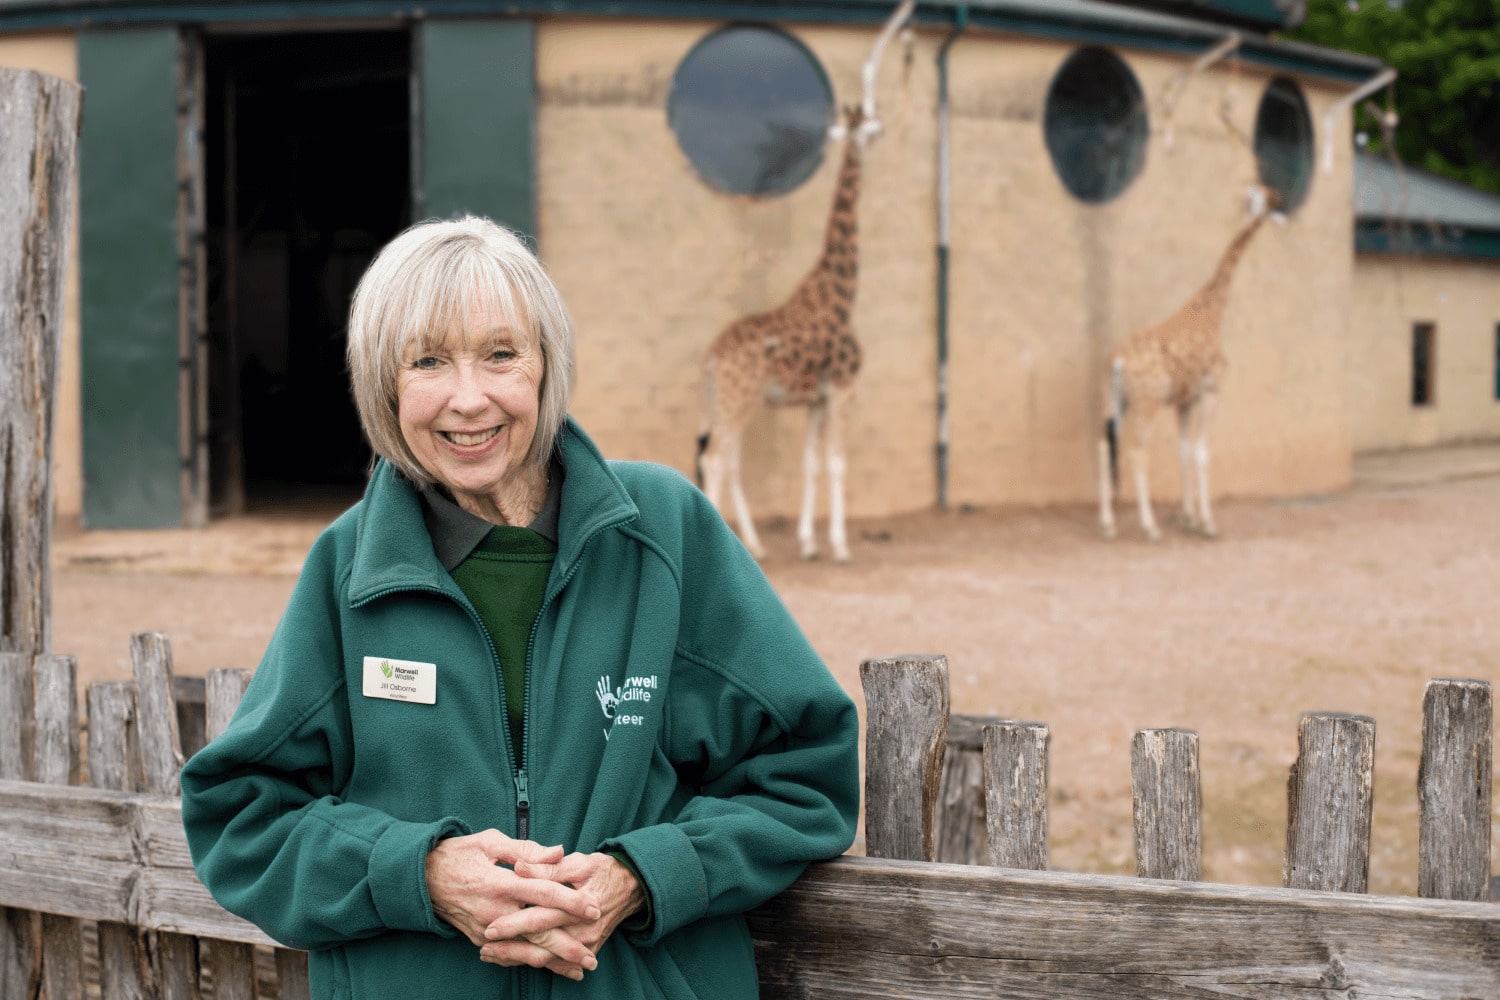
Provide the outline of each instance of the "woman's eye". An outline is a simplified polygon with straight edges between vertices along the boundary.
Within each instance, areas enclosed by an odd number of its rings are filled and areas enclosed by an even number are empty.
[[[421,370],[428,370],[435,369],[438,365],[438,359],[433,356],[425,356],[415,360],[412,364],[413,368]]]
[[[491,355],[491,361],[496,362],[505,362],[513,359],[516,355],[513,350],[506,348],[502,348],[494,351]]]

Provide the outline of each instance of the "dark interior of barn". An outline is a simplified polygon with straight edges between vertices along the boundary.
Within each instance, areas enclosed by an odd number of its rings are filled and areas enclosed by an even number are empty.
[[[206,44],[205,122],[210,370],[209,399],[210,509],[216,516],[250,510],[296,509],[348,502],[360,491],[370,460],[350,394],[345,363],[347,308],[357,282],[376,250],[410,222],[410,36],[404,30],[210,37]]]

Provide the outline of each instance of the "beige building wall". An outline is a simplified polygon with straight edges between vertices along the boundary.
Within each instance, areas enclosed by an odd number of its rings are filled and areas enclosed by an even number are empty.
[[[78,520],[82,509],[82,457],[80,388],[78,192],[75,184],[73,195],[74,214],[68,251],[54,431],[54,501],[58,519]],[[76,45],[72,33],[41,33],[0,36],[0,66],[36,71],[71,81],[77,81]]]
[[[1100,408],[1095,370],[1106,349],[1134,328],[1166,316],[1205,282],[1244,215],[1254,159],[1218,117],[1226,93],[1238,133],[1251,136],[1260,95],[1272,76],[1243,67],[1213,69],[1190,84],[1174,115],[1175,146],[1164,148],[1160,94],[1184,60],[1122,49],[1147,96],[1153,131],[1144,171],[1122,195],[1103,206],[1082,204],[1065,191],[1046,152],[1041,120],[1047,87],[1073,45],[970,31],[952,49],[953,147],[950,386],[952,503],[1070,503],[1093,497]],[[726,322],[782,303],[820,252],[840,147],[831,144],[819,172],[790,195],[758,200],[719,193],[698,178],[667,123],[666,102],[677,63],[716,23],[572,20],[544,23],[538,35],[540,236],[543,252],[576,315],[581,369],[573,409],[610,455],[663,461],[691,473],[702,404],[700,357]],[[1351,475],[1341,355],[1352,269],[1349,156],[1341,152],[1332,174],[1316,173],[1307,201],[1287,226],[1266,225],[1239,268],[1223,332],[1231,368],[1213,435],[1215,493],[1279,495],[1338,489]],[[847,421],[849,510],[858,516],[928,507],[936,501],[936,52],[942,33],[919,32],[908,62],[899,44],[888,51],[879,81],[879,107],[888,129],[867,155],[860,215],[862,270],[855,319],[866,361]],[[804,412],[765,409],[749,427],[744,460],[747,491],[757,516],[797,513]],[[877,29],[797,26],[791,30],[822,61],[840,103],[858,99],[860,69]],[[1154,458],[1154,492],[1171,496],[1177,488],[1175,428],[1162,422]],[[1344,90],[1301,79],[1314,121]]]
[[[1345,395],[1354,448],[1360,452],[1500,438],[1500,402],[1496,398],[1496,339],[1500,334],[1500,262],[1419,256],[1362,254],[1355,261]],[[1412,327],[1421,321],[1435,325],[1435,365],[1431,406],[1412,406]]]
[[[1081,203],[1064,188],[1046,149],[1042,121],[1047,89],[1074,46],[1006,36],[972,36],[953,49],[954,175],[952,390],[953,409],[952,496],[956,502],[1068,502],[1093,497],[1102,409],[1098,374],[1106,351],[1131,331],[1169,316],[1210,278],[1223,251],[1246,218],[1246,188],[1258,178],[1248,144],[1263,89],[1273,76],[1245,66],[1219,65],[1191,80],[1173,114],[1174,144],[1167,148],[1162,89],[1186,61],[1131,49],[1115,49],[1136,75],[1147,103],[1152,132],[1142,171],[1118,197],[1102,205]],[[1344,422],[1340,353],[1351,280],[1350,161],[1344,151],[1330,174],[1316,172],[1305,203],[1286,226],[1263,225],[1237,269],[1221,334],[1230,368],[1212,431],[1211,487],[1216,494],[1283,495],[1335,489],[1350,481],[1350,446]],[[1175,421],[1164,418],[1157,428],[1152,460],[1152,493],[1166,497],[1178,492]],[[1342,91],[1299,78],[1314,121]],[[1219,116],[1227,100],[1233,133]]]
[[[758,200],[721,193],[699,178],[668,124],[666,109],[673,74],[684,55],[718,23],[567,20],[542,24],[537,48],[540,246],[575,315],[580,370],[572,409],[609,456],[666,462],[691,475],[704,404],[700,359],[721,328],[741,315],[774,307],[784,301],[820,255],[842,144],[830,144],[823,163],[809,180],[788,195]],[[849,510],[857,516],[917,508],[933,503],[935,212],[934,40],[922,37],[908,72],[903,72],[900,45],[890,48],[879,79],[878,107],[887,129],[866,154],[859,214],[861,269],[854,319],[865,353],[857,391],[846,411]],[[753,419],[746,436],[743,462],[747,493],[756,516],[795,514],[799,504],[805,410],[764,410]],[[798,27],[791,32],[817,54],[841,103],[859,100],[860,72],[878,29]]]

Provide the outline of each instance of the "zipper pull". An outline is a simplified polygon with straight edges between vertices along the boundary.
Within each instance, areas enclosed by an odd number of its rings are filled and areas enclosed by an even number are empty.
[[[522,840],[529,839],[529,824],[530,802],[528,794],[528,780],[526,772],[523,767],[517,773],[515,780],[517,795],[517,839]]]

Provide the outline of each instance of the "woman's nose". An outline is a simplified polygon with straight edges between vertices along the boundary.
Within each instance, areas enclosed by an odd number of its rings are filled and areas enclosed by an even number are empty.
[[[478,370],[472,363],[460,362],[454,366],[454,381],[448,405],[457,412],[473,413],[484,409],[488,402]]]

